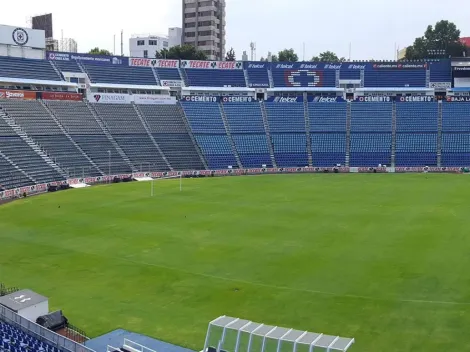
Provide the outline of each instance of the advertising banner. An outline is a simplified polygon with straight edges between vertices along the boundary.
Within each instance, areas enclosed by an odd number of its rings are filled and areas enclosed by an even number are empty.
[[[440,89],[448,89],[452,88],[452,83],[450,82],[430,82],[429,84],[429,88]]]
[[[269,62],[245,62],[245,69],[250,70],[266,70],[270,67],[271,63]]]
[[[308,98],[308,102],[321,103],[330,103],[341,102],[345,102],[345,99],[342,97],[337,97],[319,96],[309,96]]]
[[[388,96],[357,96],[355,100],[353,101],[358,102],[392,102],[392,97]]]
[[[338,70],[342,68],[343,63],[336,63],[314,62],[280,62],[278,63],[272,63],[272,69],[279,70]]]
[[[5,99],[26,100],[35,100],[37,97],[37,92],[20,90],[12,90],[0,89],[0,99]]]
[[[181,88],[183,85],[183,81],[181,80],[160,80],[161,86],[165,87],[176,88]]]
[[[218,102],[220,101],[220,97],[216,96],[195,96],[191,95],[193,96],[183,96],[181,100],[181,101],[186,102]]]
[[[223,103],[241,103],[252,102],[256,101],[255,98],[251,97],[241,96],[225,96],[220,98]]]
[[[83,99],[83,95],[79,93],[58,92],[43,92],[39,94],[41,94],[41,98],[45,100],[56,100],[75,101],[82,101]]]
[[[238,61],[209,61],[187,60],[181,60],[181,68],[194,69],[208,69],[231,70],[243,70],[243,63]]]
[[[129,65],[129,60],[127,57],[115,56],[106,56],[100,55],[82,54],[62,52],[47,52],[46,55],[47,60],[56,61],[79,61],[88,62],[93,64],[120,65]]]
[[[446,98],[447,102],[470,102],[470,96],[449,96]]]
[[[127,94],[123,94],[103,93],[89,93],[87,96],[88,101],[94,103],[120,104],[130,104],[131,102],[131,96]]]
[[[135,104],[148,105],[172,104],[176,104],[176,98],[172,96],[168,95],[148,95],[134,94],[133,97]]]
[[[179,68],[179,60],[154,59],[144,58],[129,58],[129,66],[140,67],[145,67],[166,68]]]
[[[401,97],[397,97],[396,102],[434,102],[434,96],[403,96]]]
[[[303,102],[303,96],[291,97],[286,97],[274,96],[272,97],[267,97],[269,98],[265,101],[267,102],[282,103],[294,103]]]
[[[44,49],[46,44],[45,41],[45,31],[28,28],[24,28],[4,25],[0,25],[0,44],[29,47],[40,49]]]
[[[388,70],[392,69],[396,70],[411,69],[425,69],[429,66],[428,65],[427,63],[406,63],[394,62],[396,63],[391,62],[393,63],[372,63],[367,66],[371,65],[373,70],[374,69],[378,70],[383,69]]]

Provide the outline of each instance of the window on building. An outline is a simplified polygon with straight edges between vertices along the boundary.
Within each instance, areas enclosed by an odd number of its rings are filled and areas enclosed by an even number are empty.
[[[167,41],[163,41],[163,47],[166,48],[170,45],[169,44]]]
[[[188,23],[185,25],[187,29],[188,28],[192,28],[196,27],[196,23],[194,22],[190,23]]]
[[[149,40],[149,45],[152,46],[156,46],[158,45],[158,41],[156,40]]]
[[[187,13],[183,16],[185,16],[185,18],[192,18],[196,17],[196,13]]]
[[[148,50],[144,50],[143,53],[144,58],[148,58]]]
[[[188,32],[190,33],[186,33],[185,36],[190,38],[191,37],[195,37],[196,35],[196,33],[194,32]]]
[[[210,1],[204,0],[203,1],[199,1],[199,6],[201,7],[210,6],[214,5],[214,1]]]
[[[144,46],[145,44],[145,40],[138,40],[137,43],[138,46]]]

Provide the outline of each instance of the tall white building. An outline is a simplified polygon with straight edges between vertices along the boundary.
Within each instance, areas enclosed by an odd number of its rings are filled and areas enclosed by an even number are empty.
[[[129,40],[130,56],[133,57],[150,58],[154,58],[157,51],[170,48],[181,44],[181,37],[182,29],[177,27],[169,28],[168,36],[162,36],[149,34],[145,35],[133,35]]]
[[[183,44],[187,44],[195,46],[199,50],[205,52],[209,60],[224,60],[225,55],[226,17],[226,0],[182,0],[183,10]]]

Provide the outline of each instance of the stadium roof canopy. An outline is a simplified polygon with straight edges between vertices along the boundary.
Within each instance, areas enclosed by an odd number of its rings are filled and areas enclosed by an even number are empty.
[[[239,352],[239,350],[245,352],[266,352],[329,351],[347,351],[355,341],[354,338],[348,338],[285,328],[257,323],[242,319],[225,316],[222,316],[209,323],[209,326],[205,341],[204,352],[209,348],[216,348],[218,352],[222,351]]]

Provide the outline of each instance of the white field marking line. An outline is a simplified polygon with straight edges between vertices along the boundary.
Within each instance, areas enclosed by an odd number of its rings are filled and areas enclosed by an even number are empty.
[[[470,302],[441,301],[431,300],[401,299],[383,298],[359,295],[347,294],[343,294],[325,291],[295,288],[277,285],[267,284],[245,280],[229,278],[220,276],[195,272],[179,268],[163,265],[137,261],[119,256],[112,259],[114,259],[132,263],[134,264],[160,268],[170,270],[176,271],[192,275],[231,282],[237,283],[241,283],[256,286],[274,289],[307,293],[329,296],[375,301],[410,303],[413,303],[447,305],[455,305],[470,306]],[[102,256],[99,253],[95,255]]]

